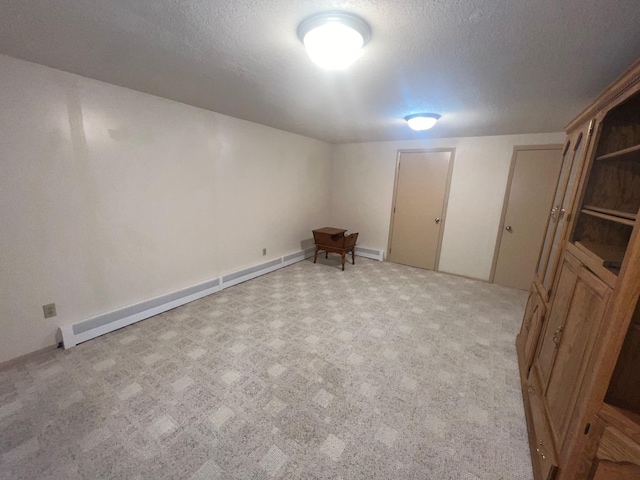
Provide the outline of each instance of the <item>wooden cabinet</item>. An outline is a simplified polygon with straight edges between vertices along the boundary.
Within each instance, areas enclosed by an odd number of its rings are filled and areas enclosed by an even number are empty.
[[[562,170],[521,329],[516,341],[534,471],[536,480],[640,480],[640,227],[636,226],[640,200],[640,67],[639,63],[612,85],[569,125]]]

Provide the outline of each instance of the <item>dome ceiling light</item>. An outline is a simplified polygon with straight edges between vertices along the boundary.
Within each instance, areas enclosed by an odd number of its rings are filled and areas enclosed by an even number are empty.
[[[370,26],[363,20],[356,16],[340,12],[330,12],[312,16],[303,21],[298,28],[298,36],[305,46],[307,53],[314,63],[323,68],[331,70],[339,70],[346,69],[362,55],[362,47],[369,41],[371,34]]]
[[[431,113],[418,113],[404,117],[408,124],[411,129],[418,131],[422,131],[430,129],[436,124],[437,120],[441,117],[439,114]]]

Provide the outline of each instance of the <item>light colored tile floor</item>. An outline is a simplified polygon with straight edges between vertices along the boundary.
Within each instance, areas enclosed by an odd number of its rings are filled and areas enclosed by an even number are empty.
[[[342,273],[332,257],[315,265],[307,260],[67,350],[55,352],[0,372],[0,479],[9,479],[286,479],[491,479],[528,480],[532,479],[514,343],[526,300],[526,292],[443,274],[359,258]]]

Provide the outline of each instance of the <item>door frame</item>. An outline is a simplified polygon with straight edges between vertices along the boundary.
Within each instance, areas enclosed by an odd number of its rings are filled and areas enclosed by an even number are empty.
[[[564,151],[565,144],[546,144],[544,145],[518,145],[514,146],[512,156],[510,162],[508,178],[503,201],[500,221],[495,244],[493,257],[489,280],[489,283],[494,283],[495,275],[497,266],[498,256],[503,235],[504,227],[508,205],[509,196],[510,196],[513,177],[515,170],[516,159],[518,152],[532,150],[556,150]],[[541,254],[538,251],[538,256]]]
[[[400,160],[402,153],[429,153],[450,152],[450,157],[445,188],[443,203],[443,211],[441,219],[441,226],[439,234],[433,271],[438,272],[442,242],[446,218],[451,182],[455,159],[456,150],[455,146],[450,148],[413,149],[399,149],[396,156],[394,185],[393,190],[392,203],[391,207],[388,239],[386,253],[386,259],[390,259],[390,254],[392,243],[394,220],[394,212],[396,204],[396,200],[399,172]]]

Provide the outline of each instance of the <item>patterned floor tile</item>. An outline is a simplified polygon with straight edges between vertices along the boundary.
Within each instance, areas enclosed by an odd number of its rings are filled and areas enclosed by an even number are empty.
[[[0,374],[0,461],[7,479],[85,478],[176,479],[395,479],[451,478],[532,480],[514,344],[526,300],[526,292],[419,269],[359,258],[356,265],[341,272],[332,259],[301,262],[63,351],[12,366]]]

